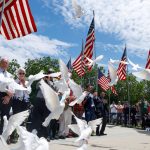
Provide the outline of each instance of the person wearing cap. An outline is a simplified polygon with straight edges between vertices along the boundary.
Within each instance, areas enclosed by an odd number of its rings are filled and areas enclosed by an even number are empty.
[[[14,91],[13,91],[7,87],[8,88],[4,90],[0,90],[0,108],[1,114],[0,112],[1,117],[0,130],[0,136],[2,133],[3,129],[3,125],[4,121],[3,118],[6,114],[7,118],[9,118],[9,114],[12,102],[11,96],[12,97],[14,93]],[[7,70],[9,66],[9,60],[6,58],[1,58],[0,63],[0,75],[1,77],[12,78],[12,76]]]
[[[31,91],[27,90],[28,91],[24,91],[16,90],[14,95],[13,97],[12,106],[13,114],[14,114],[27,110],[29,107],[29,97],[30,99],[29,95]],[[19,68],[17,72],[17,76],[16,83],[20,84],[21,85],[26,88],[27,81],[26,80],[25,75],[26,73],[24,68]]]

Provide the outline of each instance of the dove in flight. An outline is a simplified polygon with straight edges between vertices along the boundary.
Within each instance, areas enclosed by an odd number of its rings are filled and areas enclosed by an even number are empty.
[[[60,101],[58,96],[56,92],[47,84],[45,82],[43,79],[41,79],[40,84],[40,88],[44,97],[46,105],[46,106],[51,112],[49,116],[47,117],[43,123],[43,126],[47,127],[49,124],[52,118],[53,119],[59,119],[60,116],[63,112],[65,105],[65,100],[64,102],[65,98],[63,94],[62,98],[61,101]],[[65,93],[64,93],[66,97],[70,94],[67,90],[68,94],[68,95]]]
[[[75,119],[77,123],[77,124],[68,125],[69,128],[78,135],[79,135],[79,136],[75,142],[85,143],[83,142],[85,141],[87,145],[88,143],[88,139],[89,139],[91,135],[93,130],[95,131],[97,127],[98,124],[99,126],[102,122],[102,118],[101,118],[94,120],[88,122],[88,123],[84,120],[82,120],[78,118],[72,113],[75,118]]]
[[[34,75],[30,75],[28,78],[28,81],[26,85],[27,87],[31,87],[32,83],[37,80],[39,80],[44,77],[49,75],[44,74],[44,71],[43,70],[38,73]]]
[[[68,81],[69,77],[69,74],[68,69],[65,63],[60,59],[59,60],[59,67],[61,74],[61,79],[65,79],[65,81]]]
[[[112,64],[117,64],[121,63],[126,65],[129,64],[129,63],[125,61],[115,60],[114,60],[110,58],[109,62]]]
[[[141,68],[138,64],[134,64],[128,57],[128,61],[131,66],[132,66],[132,70],[137,71],[138,69],[142,69]]]
[[[16,81],[12,78],[5,77],[0,75],[0,91],[2,92],[6,92],[7,89],[11,89],[14,93],[15,91],[16,90],[20,90],[25,91],[28,89],[26,88],[25,88],[21,85],[15,82]]]
[[[77,149],[78,150],[87,150],[88,146],[85,142],[84,144],[80,145],[82,146]]]
[[[6,116],[4,116],[4,124],[2,136],[4,138],[5,142],[8,138],[16,128],[17,126],[22,124],[25,119],[29,116],[29,111],[27,110],[28,111],[24,111],[11,116],[8,121]]]
[[[36,135],[27,131],[24,127],[20,126],[17,126],[17,132],[19,135],[18,143],[19,145],[17,150],[49,150],[49,144],[46,139],[42,137],[40,138]]]
[[[144,70],[137,72],[132,72],[133,75],[141,79],[147,80],[150,81],[150,69],[144,69]]]
[[[49,75],[47,75],[53,78],[59,78],[57,77],[61,76],[61,72],[55,72],[57,73],[52,73]]]
[[[79,18],[84,14],[83,10],[80,5],[78,5],[76,0],[72,0],[72,6],[75,12],[75,17],[74,15],[75,19],[77,18]]]
[[[87,57],[86,58],[89,62],[87,65],[90,67],[95,65],[93,64],[95,64],[103,59],[103,57],[105,56],[101,55],[99,56],[94,60],[91,59]]]
[[[69,80],[68,84],[70,88],[73,92],[73,96],[74,95],[76,99],[69,104],[69,106],[75,106],[73,105],[82,103],[83,99],[84,100],[88,93],[87,91],[82,92],[82,89],[80,85],[79,85],[75,82],[73,81],[75,80],[70,79]]]
[[[54,84],[56,88],[57,88],[59,92],[64,93],[66,91],[68,91],[68,85],[65,79],[62,79],[54,81]]]
[[[118,78],[117,71],[113,65],[109,62],[108,64],[108,68],[110,76],[111,82],[107,85],[111,86],[116,85],[118,81]]]

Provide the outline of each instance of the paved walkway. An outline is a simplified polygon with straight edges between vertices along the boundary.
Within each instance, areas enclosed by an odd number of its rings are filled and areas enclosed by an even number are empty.
[[[88,150],[150,150],[150,132],[142,131],[143,130],[138,130],[131,128],[126,128],[117,126],[113,126],[109,125],[106,129],[107,136],[99,136],[101,137],[94,136],[90,138],[89,143]],[[50,150],[75,150],[79,147],[78,146],[75,142],[74,144],[75,138],[68,138],[64,140],[55,140],[50,142]]]

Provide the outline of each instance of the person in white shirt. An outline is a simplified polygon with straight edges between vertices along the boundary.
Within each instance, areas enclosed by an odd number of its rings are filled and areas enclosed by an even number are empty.
[[[117,106],[114,101],[113,101],[111,105],[110,106],[110,115],[111,123],[113,123],[114,124],[117,118]]]
[[[14,92],[10,89],[9,88],[8,86],[6,89],[0,89],[0,108],[1,116],[0,131],[0,135],[2,134],[3,128],[3,116],[5,116],[6,114],[7,118],[9,118],[9,114],[11,106],[12,101],[11,100],[12,95],[13,97]],[[9,60],[6,58],[1,58],[0,63],[0,75],[1,77],[12,78],[12,76],[7,70],[9,66]]]
[[[13,98],[12,105],[13,114],[14,114],[27,110],[29,107],[30,102],[29,101],[29,97],[30,99],[29,95],[31,91],[27,90],[28,91],[24,91],[16,90]],[[16,82],[26,88],[27,80],[26,82],[25,73],[26,73],[24,68],[19,68],[17,72],[17,75],[18,79],[17,77]]]

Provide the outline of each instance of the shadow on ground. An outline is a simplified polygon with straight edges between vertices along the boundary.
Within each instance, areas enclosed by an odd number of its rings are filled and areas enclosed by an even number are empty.
[[[150,137],[150,132],[149,131],[141,130],[136,130],[137,132],[142,134],[149,135]]]

